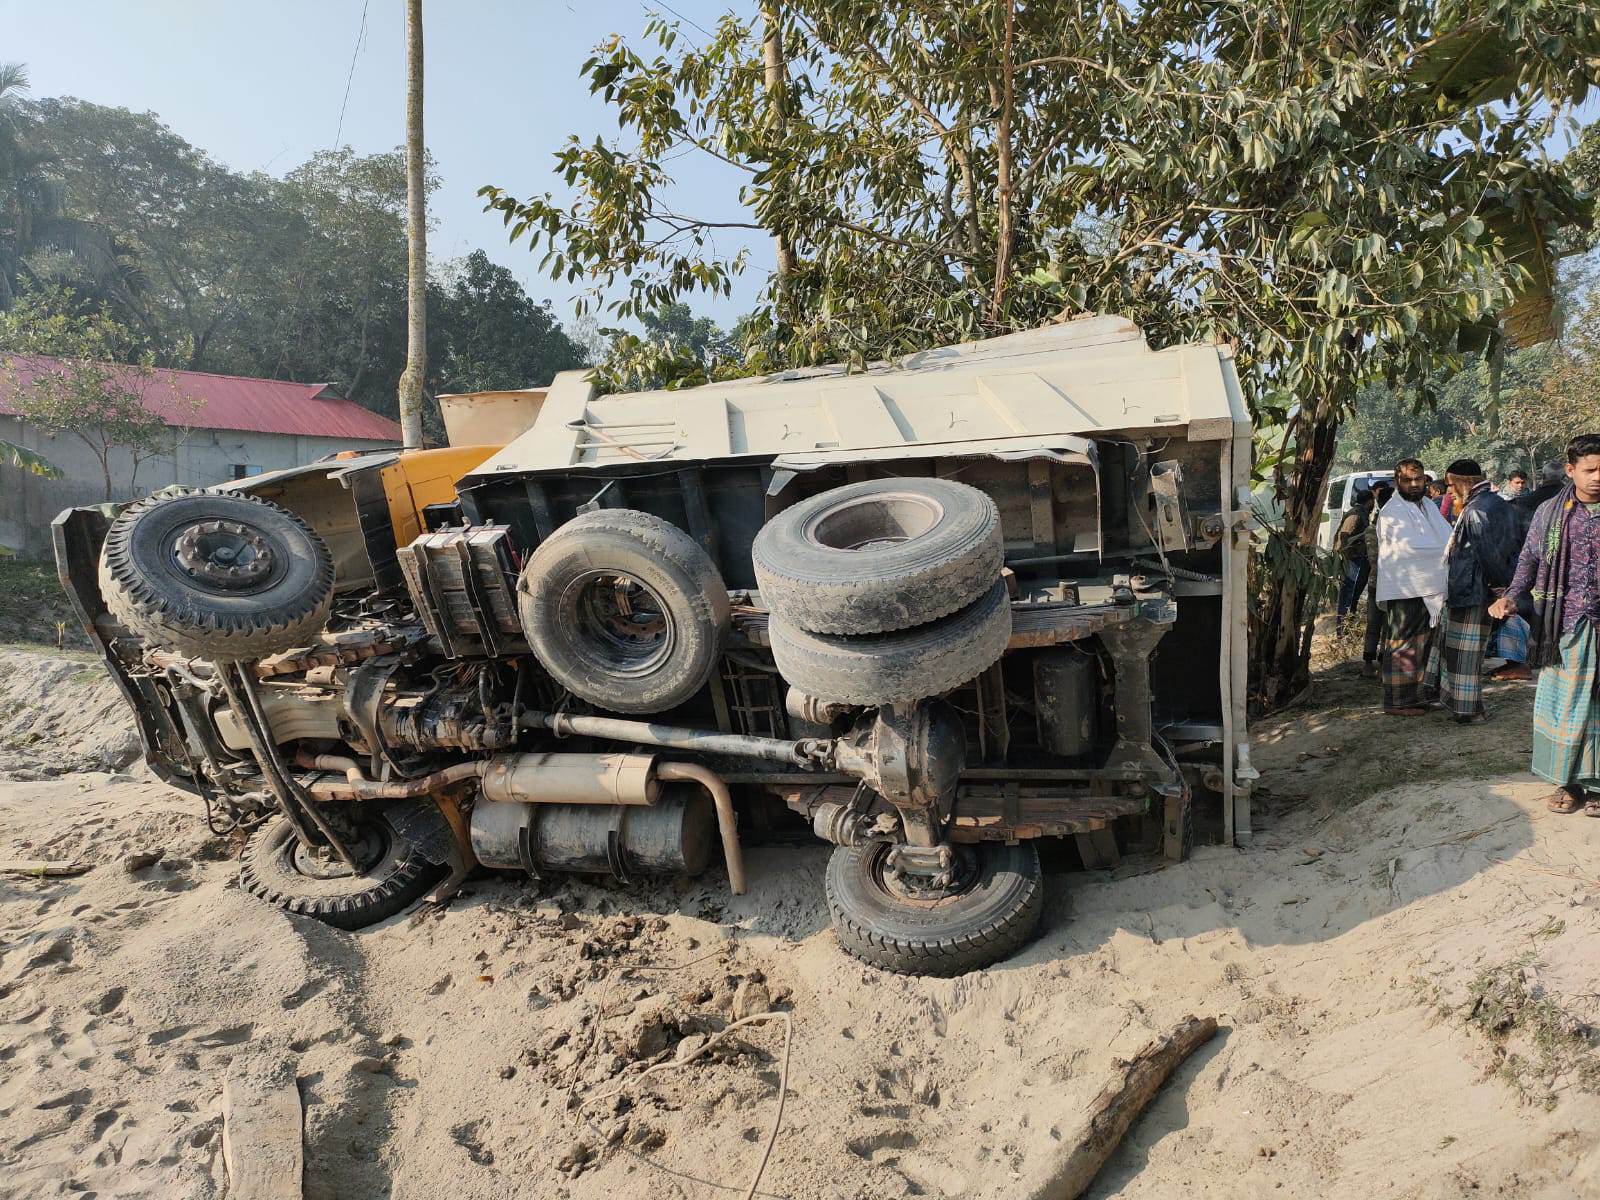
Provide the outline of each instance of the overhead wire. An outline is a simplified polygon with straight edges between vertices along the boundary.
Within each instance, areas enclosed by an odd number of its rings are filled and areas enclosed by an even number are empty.
[[[367,32],[368,5],[371,0],[364,0],[360,23],[347,77],[347,81],[341,106],[333,147],[337,149],[341,143],[343,123],[353,82],[353,76],[359,54]]]

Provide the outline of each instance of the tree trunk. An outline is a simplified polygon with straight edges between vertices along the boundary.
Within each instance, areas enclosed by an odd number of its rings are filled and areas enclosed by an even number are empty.
[[[1319,585],[1292,574],[1285,574],[1267,581],[1261,600],[1259,622],[1251,641],[1255,690],[1268,711],[1291,701],[1309,682],[1310,639],[1304,635],[1315,614],[1310,602]],[[1285,473],[1287,484],[1281,494],[1283,503],[1282,534],[1289,544],[1304,551],[1308,563],[1315,563],[1326,481],[1333,462],[1339,423],[1336,404],[1327,403],[1302,410],[1296,421],[1294,470]]]
[[[398,406],[404,444],[409,448],[422,447],[423,386],[426,369],[426,226],[425,147],[423,131],[423,51],[422,0],[407,0],[407,61],[406,132],[408,279],[407,304],[407,362],[399,384]]]
[[[764,66],[764,82],[768,103],[767,124],[777,142],[781,142],[787,125],[787,78],[778,0],[763,0],[761,11],[764,30],[763,50]],[[774,241],[780,314],[788,316],[787,277],[794,273],[795,259],[793,248],[786,234],[780,230],[774,234]]]
[[[1001,69],[1001,95],[996,130],[997,202],[997,242],[995,273],[989,317],[991,324],[1000,324],[1011,266],[1012,247],[1015,238],[1012,205],[1012,153],[1011,138],[1014,109],[1014,89],[1013,44],[1015,11],[1014,0],[1007,0],[1004,19],[1003,58]]]

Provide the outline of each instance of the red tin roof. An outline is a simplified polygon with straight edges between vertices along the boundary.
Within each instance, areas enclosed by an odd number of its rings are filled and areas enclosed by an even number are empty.
[[[159,368],[151,378],[138,380],[145,406],[173,426],[399,443],[402,435],[399,424],[341,396],[333,383],[303,383]],[[64,369],[62,361],[42,356],[7,356],[0,370],[0,415],[17,415],[11,399],[18,384],[25,387],[40,375]]]

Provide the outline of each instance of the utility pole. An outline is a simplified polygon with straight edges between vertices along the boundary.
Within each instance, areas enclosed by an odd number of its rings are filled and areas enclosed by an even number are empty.
[[[406,17],[407,49],[406,130],[408,280],[407,297],[407,359],[399,386],[399,413],[405,447],[415,449],[423,446],[422,427],[423,387],[426,370],[426,289],[427,275],[426,230],[425,151],[423,123],[423,81],[424,77],[422,0],[407,0]]]

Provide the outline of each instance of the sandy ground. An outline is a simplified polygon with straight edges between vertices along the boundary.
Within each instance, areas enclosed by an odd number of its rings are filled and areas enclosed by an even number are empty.
[[[1375,686],[1340,668],[1324,674],[1310,702],[1257,728],[1259,835],[1248,850],[1203,847],[1183,866],[1128,858],[1115,872],[1052,872],[1042,934],[1023,954],[997,968],[951,981],[897,978],[862,967],[834,948],[822,896],[823,848],[753,850],[750,895],[730,898],[721,876],[644,888],[499,876],[475,879],[456,900],[351,936],[283,915],[236,890],[231,845],[210,837],[195,804],[142,774],[80,770],[126,743],[103,681],[40,656],[0,658],[6,702],[49,677],[45,711],[5,716],[0,749],[0,857],[76,858],[95,866],[75,879],[0,878],[0,1196],[214,1197],[228,1194],[220,1144],[223,1075],[288,1060],[305,1101],[306,1196],[323,1199],[739,1196],[757,1162],[777,1104],[783,1032],[773,1023],[741,1029],[714,1054],[643,1078],[643,1065],[682,1055],[735,1014],[773,1005],[792,1014],[793,1038],[783,1119],[761,1194],[793,1198],[1030,1197],[1111,1065],[1187,1014],[1216,1015],[1223,1028],[1168,1084],[1089,1193],[1134,1197],[1567,1197],[1600,1194],[1600,1076],[1588,1029],[1600,1019],[1600,822],[1545,813],[1542,786],[1525,773],[1529,686],[1492,686],[1493,724],[1464,730],[1438,716],[1402,723],[1374,713]]]

